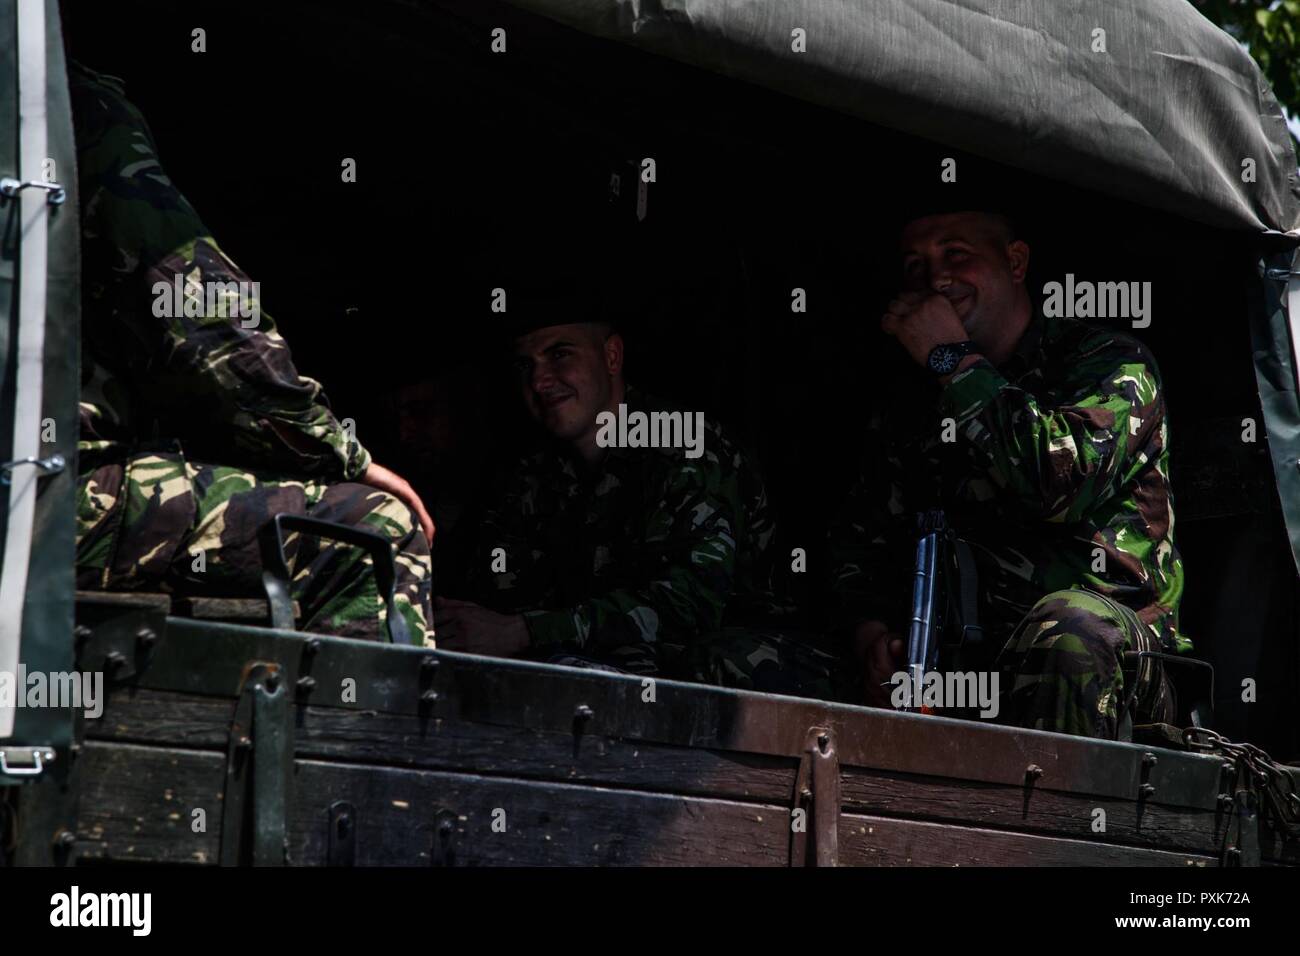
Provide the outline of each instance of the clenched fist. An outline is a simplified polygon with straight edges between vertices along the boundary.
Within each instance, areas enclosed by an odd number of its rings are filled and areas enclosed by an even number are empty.
[[[969,337],[948,298],[941,294],[928,291],[903,291],[890,302],[881,321],[882,331],[896,338],[918,364],[925,366],[931,351],[938,345],[966,341]]]

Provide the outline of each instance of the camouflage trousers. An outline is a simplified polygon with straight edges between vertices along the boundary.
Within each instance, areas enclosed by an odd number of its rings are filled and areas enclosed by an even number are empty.
[[[76,567],[78,588],[105,590],[155,589],[199,595],[262,596],[261,531],[276,513],[290,513],[361,528],[387,537],[396,547],[396,602],[417,644],[432,645],[431,575],[428,543],[406,504],[368,485],[282,479],[227,466],[190,463],[180,453],[140,453],[124,461],[101,465],[82,475],[78,485]],[[379,596],[370,556],[355,546],[290,533],[283,545],[291,577],[291,594],[301,607],[301,629],[354,638],[385,639],[386,606]]]
[[[1133,724],[1172,723],[1176,718],[1172,689],[1158,659],[1144,658],[1126,666],[1123,655],[1131,651],[1160,651],[1155,635],[1131,609],[1090,590],[1073,589],[1054,592],[1039,600],[1019,624],[994,665],[1001,675],[1003,694],[1001,722],[1037,729],[1109,739],[1130,739]]]

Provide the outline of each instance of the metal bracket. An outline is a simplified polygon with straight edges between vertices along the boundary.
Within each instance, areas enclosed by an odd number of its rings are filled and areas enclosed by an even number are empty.
[[[455,843],[457,816],[454,810],[444,809],[436,814],[435,818],[434,835],[430,858],[431,866],[446,867],[455,866],[456,860]]]
[[[0,181],[0,197],[7,198],[16,198],[23,189],[34,188],[47,191],[47,204],[55,206],[62,205],[66,199],[66,188],[60,184],[53,182],[31,181],[23,181],[10,177],[2,177]]]
[[[255,866],[275,866],[287,863],[286,815],[292,778],[293,753],[288,690],[284,686],[279,663],[253,662],[246,666],[229,739],[223,799],[221,865],[232,866],[250,862]]]
[[[1233,793],[1231,811],[1227,829],[1227,840],[1221,862],[1223,867],[1260,867],[1260,854],[1258,800],[1256,794],[1241,788]]]
[[[0,464],[0,485],[7,485],[11,483],[13,470],[20,465],[33,465],[46,474],[56,474],[62,472],[66,466],[66,460],[62,455],[56,454],[45,458],[29,457]]]
[[[337,801],[329,807],[329,831],[327,855],[327,866],[355,866],[357,816],[356,808],[352,803],[345,801]]]
[[[42,774],[46,765],[56,759],[55,749],[48,746],[28,747],[16,747],[0,748],[0,776],[17,777],[35,777]],[[15,764],[9,762],[15,757],[30,758],[31,764],[27,764],[25,760]]]
[[[835,867],[838,860],[838,827],[841,808],[839,763],[833,730],[822,727],[812,727],[808,732],[796,779],[791,826],[791,867],[812,866]],[[793,812],[804,811],[802,832],[796,829]],[[808,816],[808,803],[812,804],[810,820]]]

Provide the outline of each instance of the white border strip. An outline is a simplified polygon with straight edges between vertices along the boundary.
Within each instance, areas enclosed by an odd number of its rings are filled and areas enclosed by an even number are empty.
[[[40,457],[39,424],[41,412],[47,269],[47,195],[44,190],[28,189],[19,192],[20,228],[18,287],[18,346],[12,458]],[[41,472],[33,466],[22,466],[13,471],[9,500],[9,514],[0,587],[0,672],[17,673],[34,521],[37,484]],[[43,181],[42,165],[47,153],[45,0],[19,0],[17,7],[19,122],[19,180]],[[11,707],[0,709],[0,739],[12,736],[16,711]]]

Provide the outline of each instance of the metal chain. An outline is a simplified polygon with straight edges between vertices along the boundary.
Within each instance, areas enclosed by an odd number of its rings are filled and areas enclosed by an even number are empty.
[[[1231,758],[1235,776],[1234,785],[1242,785],[1258,795],[1261,817],[1269,827],[1287,839],[1300,839],[1300,797],[1295,778],[1285,767],[1272,759],[1265,751],[1251,744],[1233,742],[1221,735],[1205,728],[1192,727],[1184,730],[1184,744],[1190,749],[1208,753],[1217,753]]]

